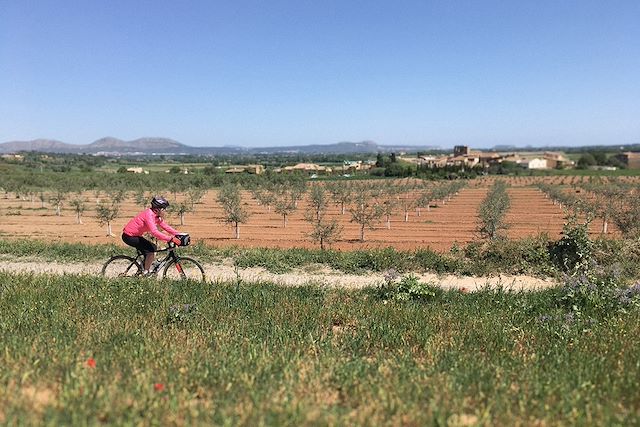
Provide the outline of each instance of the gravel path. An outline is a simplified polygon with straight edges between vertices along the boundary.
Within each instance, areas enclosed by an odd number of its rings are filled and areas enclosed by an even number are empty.
[[[314,284],[322,286],[348,288],[354,289],[379,285],[385,281],[382,273],[374,273],[363,275],[346,274],[326,268],[316,269],[308,268],[282,274],[271,273],[262,268],[251,268],[235,270],[232,265],[223,264],[204,264],[207,280],[223,282],[236,280],[239,276],[242,281],[246,283],[271,282],[285,286],[293,286],[307,284]],[[506,275],[499,275],[491,277],[476,277],[449,275],[440,275],[427,273],[418,275],[421,282],[430,282],[445,289],[460,289],[464,291],[471,291],[487,287],[495,288],[501,286],[505,288],[516,290],[534,290],[557,286],[557,282],[551,279],[544,279],[520,275],[516,276]],[[15,272],[26,272],[56,274],[80,274],[99,275],[102,263],[73,263],[51,262],[30,258],[1,257],[0,262],[0,270]]]

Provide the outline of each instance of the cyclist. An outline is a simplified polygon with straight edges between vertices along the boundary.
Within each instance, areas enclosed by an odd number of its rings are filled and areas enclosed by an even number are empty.
[[[166,199],[160,196],[154,196],[151,201],[151,206],[140,213],[128,222],[123,230],[122,239],[126,244],[140,250],[144,255],[144,270],[143,274],[147,274],[150,270],[155,257],[156,245],[143,237],[144,233],[148,232],[158,239],[164,241],[173,243],[179,247],[182,241],[175,236],[180,233],[167,224],[164,220],[169,203]],[[168,235],[161,232],[158,228],[159,227],[172,235]]]

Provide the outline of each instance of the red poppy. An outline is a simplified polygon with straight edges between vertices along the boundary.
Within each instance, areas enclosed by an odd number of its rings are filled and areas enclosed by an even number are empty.
[[[160,392],[164,391],[165,385],[161,383],[155,383],[154,386],[154,390],[158,392]]]
[[[86,365],[90,368],[95,368],[96,366],[96,362],[94,358],[89,358],[86,363]]]
[[[462,293],[467,293],[469,292],[467,288],[465,287],[463,287],[458,290]]]

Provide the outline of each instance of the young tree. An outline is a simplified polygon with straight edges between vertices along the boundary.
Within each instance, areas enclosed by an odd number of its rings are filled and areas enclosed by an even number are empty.
[[[134,201],[137,206],[140,206],[144,208],[149,204],[149,200],[151,199],[151,196],[146,192],[144,188],[140,188],[134,192]]]
[[[283,216],[283,227],[286,228],[287,224],[287,218],[291,213],[295,211],[297,207],[296,204],[297,200],[295,192],[285,184],[283,185],[278,185],[275,190],[275,199],[274,206],[275,212]]]
[[[321,216],[326,210],[328,206],[328,201],[326,196],[326,192],[321,185],[312,185],[309,195],[309,204],[311,208],[317,221]]]
[[[595,185],[584,185],[585,188],[589,190],[593,194],[593,198],[586,203],[588,209],[589,209],[596,215],[602,219],[602,234],[607,234],[609,221],[619,210],[624,208],[621,205],[623,200],[625,199],[624,195],[628,194],[628,190],[616,184],[597,184]]]
[[[38,194],[38,197],[41,203],[41,208],[45,208],[45,204],[47,201],[47,196],[45,192],[44,191],[40,191]]]
[[[621,201],[618,205],[618,209],[612,214],[612,221],[622,233],[625,238],[636,239],[640,236],[640,188],[631,189],[626,195],[623,196]]]
[[[375,203],[370,193],[365,191],[358,191],[353,200],[353,204],[349,209],[351,216],[351,221],[360,225],[360,241],[365,242],[365,228],[373,229],[376,223],[380,218],[382,214],[382,210],[379,204]]]
[[[183,189],[183,185],[180,179],[178,178],[174,178],[171,182],[168,187],[169,191],[173,194],[173,200],[177,202],[177,193],[181,191]],[[177,168],[177,166],[175,166],[171,168],[174,169],[172,168]],[[178,170],[179,172],[179,167]]]
[[[107,191],[107,193],[108,197],[111,203],[119,204],[126,199],[127,193],[126,189],[120,188],[112,188]]]
[[[61,210],[63,203],[67,198],[67,192],[63,190],[56,190],[49,200],[52,203],[56,210],[56,216],[60,216],[61,214]]]
[[[101,226],[107,224],[107,237],[115,236],[112,232],[111,222],[118,216],[119,210],[119,202],[112,201],[110,204],[99,204],[96,209],[97,218]]]
[[[102,194],[102,190],[100,189],[95,189],[93,192],[95,199],[95,201],[96,205],[100,203],[100,198]]]
[[[201,201],[205,194],[206,190],[201,187],[190,187],[186,193],[186,200],[189,204],[191,213],[195,211],[195,205]]]
[[[323,187],[319,185],[314,185],[311,189],[309,199],[309,207],[305,215],[305,220],[311,224],[312,230],[306,235],[313,241],[319,243],[321,251],[325,249],[325,244],[329,244],[338,239],[342,231],[342,228],[335,219],[328,219],[327,213],[328,203],[325,191]]]
[[[308,212],[305,218],[312,226],[312,231],[308,235],[312,240],[320,245],[320,249],[324,251],[326,243],[327,245],[335,241],[340,237],[343,227],[339,225],[336,219],[328,219],[326,215],[322,214],[317,218],[313,212]]]
[[[396,198],[398,204],[401,208],[404,214],[404,222],[408,222],[409,212],[415,205],[415,201],[411,197],[411,195],[407,193],[403,193]]]
[[[390,218],[394,211],[396,206],[395,201],[390,198],[385,198],[380,205],[381,212],[385,217],[386,228],[389,229],[391,228],[391,223]]]
[[[82,196],[78,195],[78,196],[74,198],[69,202],[72,207],[73,207],[74,211],[76,214],[76,220],[77,224],[83,224],[81,217],[83,212],[85,211],[86,205],[85,199]]]
[[[225,216],[225,222],[233,225],[235,229],[235,238],[240,239],[240,231],[239,224],[247,223],[246,222],[250,215],[248,211],[242,206],[241,186],[237,184],[232,184],[228,183],[223,185],[218,193],[217,200],[222,206]]]
[[[184,217],[186,213],[191,212],[193,211],[192,205],[188,202],[179,202],[181,203],[173,204],[170,207],[171,211],[172,210],[179,216],[180,220],[180,225],[184,225]]]
[[[272,206],[275,201],[275,193],[269,188],[264,188],[258,186],[251,190],[253,197],[257,200],[260,205],[267,207],[268,212],[270,213]]]
[[[298,202],[302,197],[307,190],[307,186],[306,181],[301,179],[297,179],[299,180],[287,181],[287,185],[290,190],[291,197],[293,201],[296,210],[298,206]]]
[[[432,189],[425,188],[420,194],[416,201],[417,216],[421,216],[420,208],[426,207],[428,213],[430,210],[430,204],[434,197]]]
[[[328,184],[327,188],[336,204],[340,205],[341,209],[341,214],[345,215],[345,208],[347,204],[352,198],[352,189],[350,185],[343,181],[337,181]]]
[[[478,231],[481,236],[492,240],[500,237],[500,232],[507,229],[508,225],[505,221],[505,215],[510,205],[509,197],[506,191],[506,184],[502,181],[496,181],[479,208],[478,213],[479,222],[478,227]]]

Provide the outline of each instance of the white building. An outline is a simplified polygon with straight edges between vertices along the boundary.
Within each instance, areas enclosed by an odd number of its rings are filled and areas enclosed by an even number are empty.
[[[541,158],[532,158],[534,159],[529,159],[522,162],[525,167],[529,169],[548,169],[548,164],[547,159]]]

